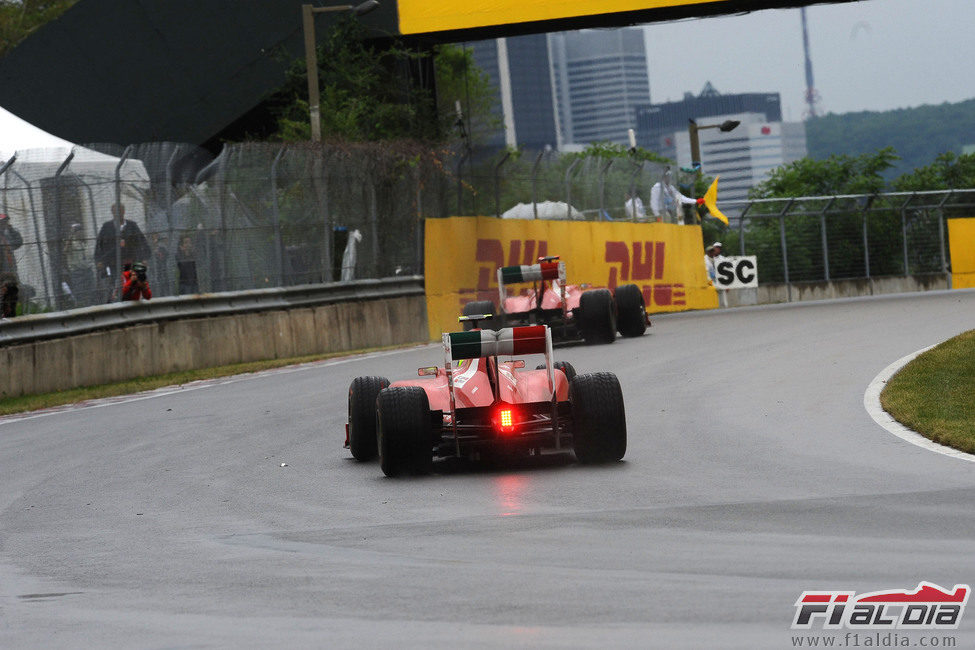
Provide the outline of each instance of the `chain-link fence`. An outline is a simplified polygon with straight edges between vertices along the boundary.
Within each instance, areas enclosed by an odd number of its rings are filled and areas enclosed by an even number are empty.
[[[975,190],[952,190],[946,191],[916,192],[758,200],[739,203],[741,215],[729,230],[721,234],[726,254],[758,255],[759,260],[759,281],[763,283],[778,282],[802,282],[944,273],[950,270],[945,220],[949,218],[975,216]]]
[[[73,151],[30,150],[0,164],[0,249],[0,286],[12,277],[18,279],[20,312],[60,310],[119,300],[120,274],[129,262],[145,261],[154,297],[423,273],[423,218],[457,215],[498,215],[507,217],[612,220],[654,219],[649,207],[626,201],[631,195],[649,203],[651,185],[664,179],[665,166],[624,156],[610,158],[540,152],[504,153],[474,161],[465,154],[411,143],[344,145],[229,144],[216,159],[191,145],[155,143],[125,148],[98,145],[99,152],[77,146]],[[723,239],[725,253],[758,254],[761,282],[794,282],[940,272],[948,268],[944,219],[973,214],[975,189],[959,191],[763,200],[721,205],[739,215],[727,229],[706,218],[705,237]],[[677,222],[678,206],[669,205],[662,220]],[[689,196],[688,177],[676,178],[677,188]],[[125,223],[117,228],[114,205],[121,205]]]

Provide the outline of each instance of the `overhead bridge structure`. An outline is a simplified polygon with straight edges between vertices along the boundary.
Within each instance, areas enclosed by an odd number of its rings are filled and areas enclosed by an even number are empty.
[[[10,112],[59,137],[78,143],[112,142],[122,144],[164,141],[219,144],[222,135],[262,104],[267,96],[282,85],[288,64],[302,55],[301,0],[81,0],[61,17],[42,27],[0,61],[0,87],[4,88],[3,105]],[[774,8],[803,6],[817,3],[799,0],[514,0],[467,0],[463,2],[433,2],[429,0],[381,0],[379,8],[360,18],[375,38],[399,38],[418,46],[523,34],[595,27],[609,27]],[[338,17],[338,11],[318,14],[322,26]],[[316,7],[338,4],[315,0]]]

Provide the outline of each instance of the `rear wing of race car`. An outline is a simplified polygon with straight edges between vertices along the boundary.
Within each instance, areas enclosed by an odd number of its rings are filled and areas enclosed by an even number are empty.
[[[555,279],[562,292],[562,303],[565,304],[565,292],[566,276],[565,263],[559,260],[557,256],[540,258],[538,264],[530,265],[500,267],[497,272],[497,278],[499,290],[499,309],[503,306],[507,293],[505,287],[510,284],[542,282]]]
[[[455,439],[457,435],[456,424],[456,410],[453,377],[451,361],[504,355],[545,354],[548,386],[552,396],[553,409],[557,399],[555,385],[551,331],[545,324],[501,329],[496,331],[487,329],[447,333],[442,336],[445,356],[445,367],[448,385],[450,413]],[[497,363],[495,363],[495,383],[497,384]]]

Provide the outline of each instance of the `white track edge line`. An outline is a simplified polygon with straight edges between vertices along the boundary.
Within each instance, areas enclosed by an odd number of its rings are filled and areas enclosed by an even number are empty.
[[[880,393],[892,376],[908,363],[921,354],[936,346],[932,345],[900,358],[882,370],[869,384],[864,394],[863,404],[867,412],[876,423],[895,436],[924,449],[969,462],[975,462],[975,455],[964,452],[935,442],[908,428],[899,422],[883,409],[880,402]]]

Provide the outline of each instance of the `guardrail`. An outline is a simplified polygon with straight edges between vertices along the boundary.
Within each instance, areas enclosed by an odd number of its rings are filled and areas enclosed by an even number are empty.
[[[338,303],[424,295],[423,276],[414,276],[374,279],[336,283],[159,298],[148,301],[115,303],[68,311],[29,315],[0,322],[0,347],[48,339],[59,338],[147,323],[308,307]]]

